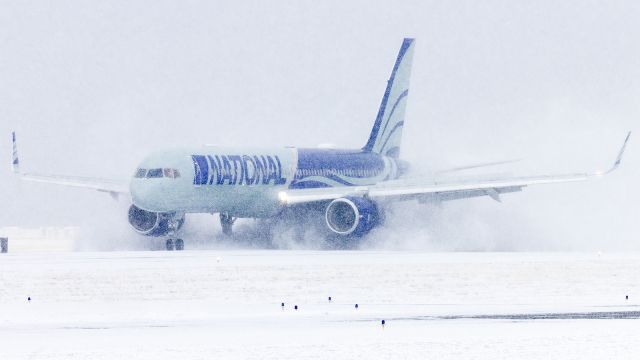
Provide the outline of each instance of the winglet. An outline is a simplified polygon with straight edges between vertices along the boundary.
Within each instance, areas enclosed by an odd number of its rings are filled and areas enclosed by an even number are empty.
[[[13,172],[17,174],[20,173],[19,164],[19,160],[17,150],[16,140],[16,136],[15,132],[12,132],[12,143],[13,147],[12,160],[12,168]]]
[[[607,171],[601,174],[602,175],[608,174],[612,172],[618,168],[620,164],[626,147],[631,134],[631,131],[629,131],[621,148],[618,154],[615,162],[613,166]]]

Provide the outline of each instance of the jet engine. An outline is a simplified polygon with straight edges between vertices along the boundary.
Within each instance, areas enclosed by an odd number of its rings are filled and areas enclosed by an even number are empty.
[[[360,197],[346,197],[333,200],[326,208],[325,217],[326,223],[330,230],[337,234],[345,236],[363,236],[379,223],[381,219],[380,213],[377,204],[368,199]]]
[[[128,218],[129,222],[135,230],[138,233],[149,236],[163,236],[169,234],[170,232],[179,230],[183,225],[185,218],[184,214],[168,213],[160,213],[152,212],[141,209],[135,205],[131,205],[128,212]]]

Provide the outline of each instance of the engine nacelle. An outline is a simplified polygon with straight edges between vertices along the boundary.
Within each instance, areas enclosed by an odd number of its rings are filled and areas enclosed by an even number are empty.
[[[185,218],[184,214],[180,215],[173,213],[157,213],[141,209],[134,205],[131,205],[128,212],[128,218],[129,222],[135,230],[138,233],[149,236],[163,236],[169,234],[170,232],[179,230],[183,225]]]
[[[325,217],[326,223],[330,230],[337,234],[347,236],[363,236],[379,223],[381,219],[379,210],[377,205],[371,200],[359,197],[346,197],[333,200],[326,208]]]

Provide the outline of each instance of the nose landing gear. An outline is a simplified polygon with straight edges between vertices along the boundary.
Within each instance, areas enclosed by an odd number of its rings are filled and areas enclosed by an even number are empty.
[[[184,241],[181,239],[174,239],[170,238],[166,240],[166,249],[167,251],[171,251],[175,250],[180,251],[184,250]]]
[[[180,216],[174,214],[173,218],[169,219],[168,224],[169,230],[166,235],[169,236],[166,240],[165,246],[167,251],[171,251],[175,250],[180,251],[184,250],[184,241],[179,238],[174,238],[177,234],[182,226],[184,222],[184,213]]]

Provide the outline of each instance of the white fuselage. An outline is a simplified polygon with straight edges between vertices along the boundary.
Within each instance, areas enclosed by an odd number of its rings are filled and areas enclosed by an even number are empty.
[[[373,184],[386,179],[395,178],[398,172],[396,162],[391,158],[358,150],[300,149],[291,147],[275,148],[232,148],[208,146],[202,148],[169,150],[153,154],[142,161],[130,184],[133,203],[141,209],[154,212],[207,213],[225,212],[238,217],[270,217],[280,212],[279,192],[291,188],[306,188],[363,185]]]

